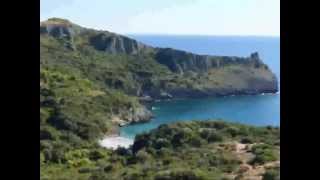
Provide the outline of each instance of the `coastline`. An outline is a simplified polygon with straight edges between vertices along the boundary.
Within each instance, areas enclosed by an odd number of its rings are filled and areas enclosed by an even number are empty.
[[[137,124],[149,122],[147,121],[136,121],[138,122],[131,121],[133,122],[119,123],[116,132],[109,134],[105,136],[100,140],[99,139],[99,144],[103,147],[114,150],[120,147],[128,148],[133,144],[134,140],[133,138],[125,137],[126,136],[121,136],[118,129],[124,126],[129,126],[133,124]],[[152,111],[155,108],[151,105],[156,102],[160,102],[178,100],[195,99],[199,99],[197,98],[188,97],[184,98],[180,98],[162,99],[153,99],[153,101],[149,102],[149,106],[145,105],[146,108]],[[256,96],[275,95],[280,94],[279,90],[276,92],[267,93],[247,94],[240,94],[242,95],[236,94],[232,94],[221,96],[214,96],[219,98],[235,96]],[[151,121],[151,117],[149,121]]]
[[[135,124],[140,124],[147,123],[150,121],[155,117],[152,111],[155,110],[153,104],[159,102],[177,101],[193,99],[201,99],[210,97],[221,98],[231,97],[238,96],[238,97],[245,96],[258,96],[275,95],[279,95],[280,93],[280,91],[273,91],[271,92],[265,91],[257,93],[233,93],[222,95],[210,95],[195,97],[175,97],[164,99],[159,98],[155,98],[149,97],[152,99],[147,101],[147,102],[140,99],[141,104],[143,104],[146,109],[151,112],[151,116],[145,120],[141,121],[128,121],[120,120],[118,124],[118,128]]]
[[[188,96],[184,97],[174,97],[165,99],[153,98],[153,99],[148,101],[148,106],[145,104],[143,103],[147,103],[142,101],[142,105],[143,104],[150,110],[152,110],[152,104],[158,102],[164,102],[169,101],[182,100],[197,99],[201,99],[213,97],[218,98],[232,97],[237,96],[253,96],[270,95],[279,95],[280,93],[280,91],[275,91],[271,92],[265,91],[266,92],[252,93],[233,93],[222,95],[207,95],[196,97],[192,97]],[[130,125],[130,123],[129,123],[126,125]]]

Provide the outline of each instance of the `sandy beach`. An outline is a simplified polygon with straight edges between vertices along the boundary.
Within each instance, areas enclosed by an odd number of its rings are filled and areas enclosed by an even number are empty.
[[[110,149],[117,149],[118,147],[122,147],[127,148],[131,145],[133,144],[134,140],[132,139],[127,138],[116,135],[112,135],[114,136],[108,136],[103,139],[99,142],[101,146]]]

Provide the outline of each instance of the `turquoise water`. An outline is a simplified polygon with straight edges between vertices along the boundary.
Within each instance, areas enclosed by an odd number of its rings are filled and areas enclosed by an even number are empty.
[[[193,99],[183,100],[177,100],[157,102],[153,104],[153,112],[155,116],[150,122],[142,124],[137,124],[124,127],[120,130],[121,136],[132,138],[137,134],[155,128],[161,124],[174,122],[178,121],[195,120],[222,119],[228,121],[238,122],[247,124],[260,126],[265,125],[271,125],[280,126],[280,94],[264,94],[266,95],[246,96],[237,96],[214,98]],[[259,52],[262,59],[272,70],[277,76],[280,83],[280,43],[279,38],[270,37],[217,37],[195,36],[173,36],[139,35],[128,35],[138,40],[147,44],[159,47],[170,47],[190,51],[195,53],[204,54],[238,56],[246,56],[255,51]]]

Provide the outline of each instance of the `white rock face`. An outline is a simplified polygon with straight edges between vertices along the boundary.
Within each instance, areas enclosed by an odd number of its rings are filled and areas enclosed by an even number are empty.
[[[125,138],[126,137],[114,136],[111,136],[107,137],[103,139],[99,142],[101,146],[106,148],[115,150],[116,149],[119,147],[129,148],[133,143],[134,142],[133,139]]]

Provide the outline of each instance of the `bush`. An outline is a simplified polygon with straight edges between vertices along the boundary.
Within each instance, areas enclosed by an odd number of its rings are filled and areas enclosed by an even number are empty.
[[[93,170],[90,168],[84,167],[86,168],[81,168],[77,171],[80,173],[89,173]]]
[[[53,128],[49,126],[43,126],[45,127],[40,127],[40,140],[56,140],[58,137],[58,132]]]
[[[52,149],[53,147],[53,146],[51,142],[53,141],[44,140],[40,140],[40,151],[42,151],[46,149]]]
[[[213,129],[205,129],[200,132],[200,136],[204,139],[206,139],[209,143],[221,141],[222,140],[222,136],[219,134],[218,134],[217,130]]]
[[[164,147],[170,147],[171,145],[169,141],[167,139],[163,138],[160,138],[156,140],[154,146],[156,149],[160,149]]]
[[[191,133],[186,131],[182,129],[177,129],[176,135],[175,133],[173,136],[171,142],[173,145],[174,146],[182,146],[184,141],[189,138],[192,137],[192,131]]]
[[[211,124],[213,124],[213,127],[219,130],[226,128],[228,126],[225,122],[221,121],[217,121],[213,123],[211,121]]]
[[[74,134],[71,132],[67,132],[69,131],[65,132],[60,136],[60,140],[67,142],[74,146],[79,146],[83,144],[84,142],[80,137],[75,134]]]
[[[148,136],[144,134],[139,134],[141,135],[137,135],[135,138],[135,140],[132,148],[133,152],[134,153],[135,153],[141,149],[145,147],[148,147],[149,145],[149,143]]]
[[[227,130],[225,131],[233,137],[237,136],[239,133],[239,129],[235,127],[230,127],[226,129]]]
[[[254,164],[263,164],[267,162],[274,161],[278,160],[277,159],[277,158],[274,151],[270,145],[264,144],[259,144],[254,146],[253,145],[252,150],[253,154],[255,154],[255,158],[249,163]]]
[[[89,159],[95,161],[97,161],[99,159],[105,158],[107,155],[106,151],[104,151],[100,149],[96,149],[96,150],[91,151],[89,155]]]
[[[210,135],[211,131],[207,129],[203,129],[205,130],[201,130],[200,133],[200,137],[202,137],[204,139],[208,139],[209,135]]]
[[[85,166],[91,164],[91,161],[87,158],[79,158],[81,159],[69,160],[67,161],[68,165],[72,167],[78,167]]]
[[[223,137],[222,139],[222,136],[217,133],[213,132],[212,131],[209,135],[207,140],[209,140],[207,141],[211,143],[212,142],[217,142],[222,141]]]
[[[195,147],[199,147],[204,143],[202,139],[198,136],[192,136],[189,140],[190,144]]]
[[[99,171],[97,172],[92,173],[92,175],[87,179],[90,180],[105,180],[110,179],[109,174],[107,174]]]
[[[114,167],[110,164],[107,165],[102,169],[106,172],[110,172],[113,168]]]
[[[43,164],[45,161],[45,157],[43,153],[40,153],[40,164]]]
[[[155,176],[155,180],[205,180],[206,178],[203,172],[199,171],[190,170],[184,169],[173,169],[173,170],[161,172],[159,173]]]
[[[244,144],[249,144],[253,143],[253,140],[252,139],[248,137],[243,137],[245,138],[242,138],[240,142]]]
[[[46,149],[43,151],[44,161],[45,162],[47,162],[52,160],[52,150],[50,149]]]
[[[172,152],[172,150],[168,148],[163,148],[159,150],[157,155],[160,157],[164,157],[163,158],[170,156]]]
[[[274,169],[270,169],[268,170],[267,170],[263,176],[263,179],[261,180],[280,180],[280,174],[279,170]]]
[[[147,161],[152,157],[146,152],[147,151],[141,150],[136,154],[136,158],[139,162],[143,162],[142,163]]]
[[[49,154],[46,154],[44,155],[46,156],[46,160],[47,160],[57,163],[61,163],[65,161],[64,153],[63,149],[59,148],[53,148],[55,149],[51,149],[53,150],[48,153],[50,153],[50,157],[45,155],[49,155]],[[48,158],[49,157],[51,158]]]
[[[123,156],[127,156],[132,154],[130,150],[123,147],[119,147],[116,149],[116,153],[119,155]]]

